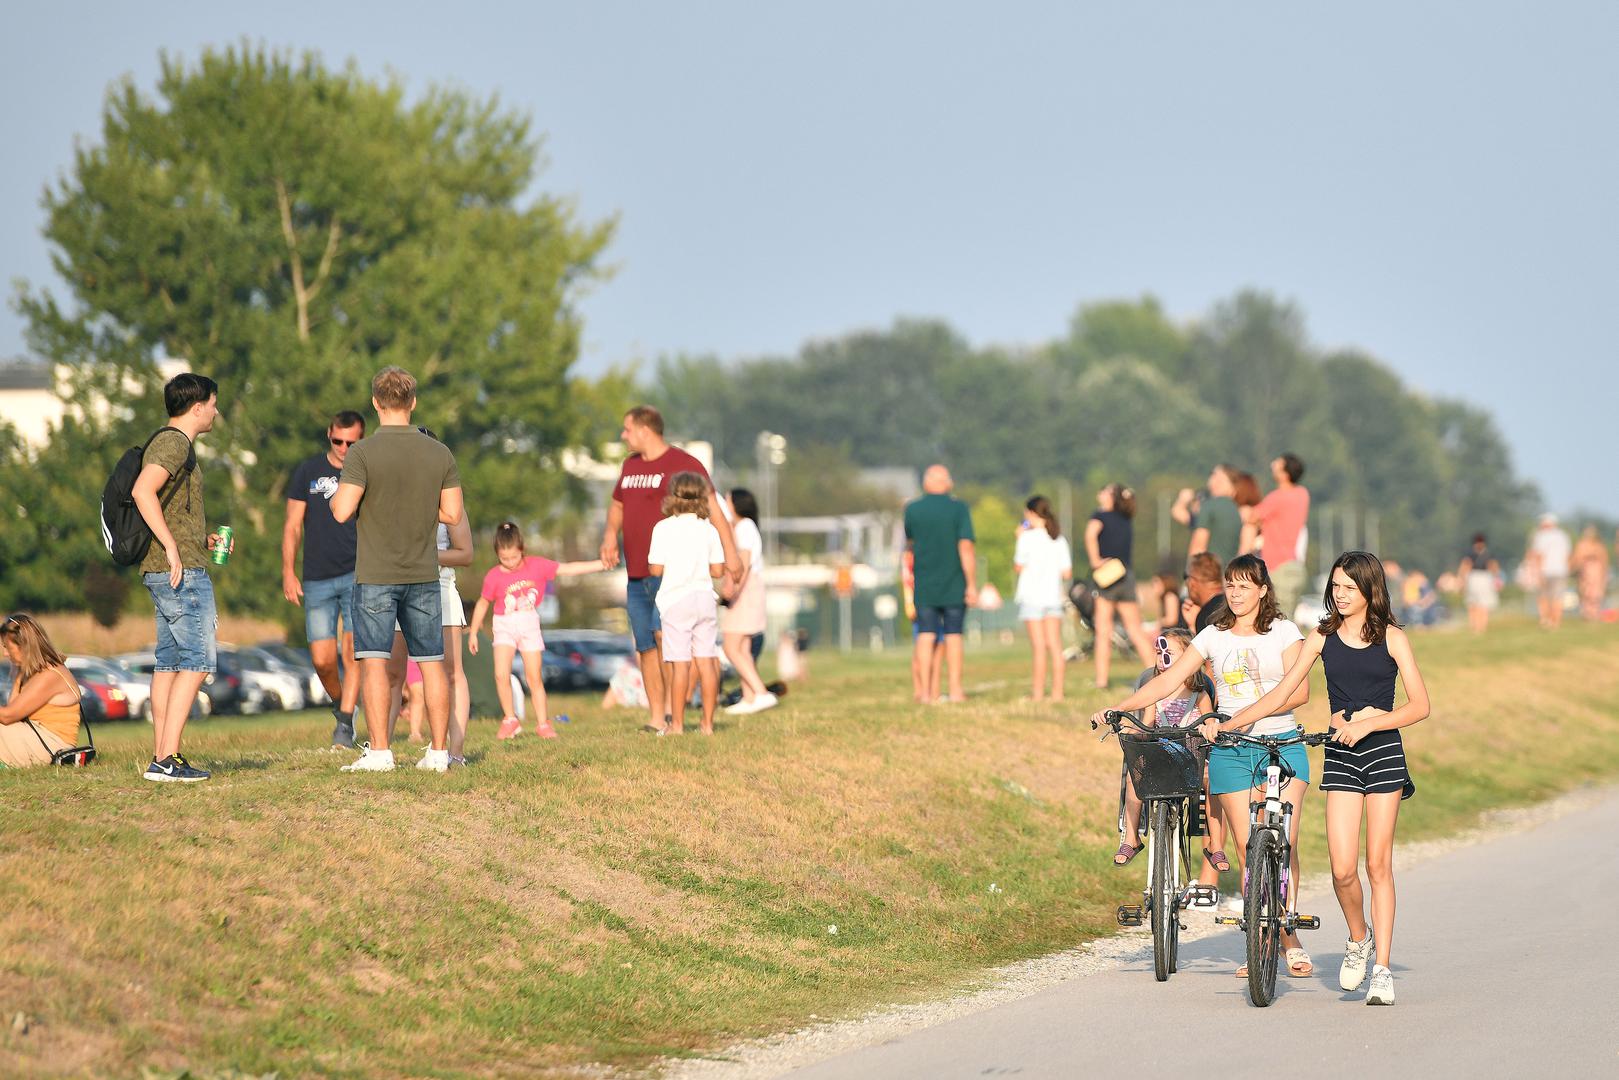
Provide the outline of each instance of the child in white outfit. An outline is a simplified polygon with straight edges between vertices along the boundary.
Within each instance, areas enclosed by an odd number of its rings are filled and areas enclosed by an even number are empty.
[[[653,527],[648,556],[650,573],[661,578],[655,601],[662,625],[662,654],[673,686],[673,715],[668,734],[683,734],[683,714],[691,693],[694,661],[701,687],[703,734],[712,734],[718,687],[717,639],[717,605],[712,580],[723,573],[724,554],[719,534],[709,521],[708,490],[705,478],[694,472],[680,472],[673,477],[663,507],[666,517]]]

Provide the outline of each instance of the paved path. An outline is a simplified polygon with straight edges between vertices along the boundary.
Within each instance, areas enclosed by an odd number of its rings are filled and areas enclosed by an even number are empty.
[[[1303,933],[1317,966],[1313,978],[1278,978],[1278,998],[1269,1009],[1254,1009],[1234,971],[1244,948],[1241,935],[1228,931],[1181,945],[1180,973],[1161,985],[1152,976],[1150,958],[1062,984],[1050,990],[791,1072],[797,1080],[1001,1077],[1253,1077],[1274,1070],[1284,1076],[1339,1077],[1619,1077],[1619,799],[1618,795],[1533,829],[1446,854],[1397,875],[1400,905],[1394,960],[1398,1004],[1391,1008],[1365,1007],[1363,991],[1344,995],[1335,983],[1346,929],[1331,891],[1305,897],[1322,919],[1322,930]]]

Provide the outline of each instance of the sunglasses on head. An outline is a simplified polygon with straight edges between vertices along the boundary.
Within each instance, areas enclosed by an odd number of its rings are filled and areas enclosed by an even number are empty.
[[[1172,665],[1172,658],[1167,637],[1161,635],[1156,638],[1155,647],[1160,668],[1166,669]]]

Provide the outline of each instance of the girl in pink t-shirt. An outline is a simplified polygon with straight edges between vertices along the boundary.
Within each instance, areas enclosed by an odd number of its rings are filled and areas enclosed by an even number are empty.
[[[557,737],[547,715],[547,700],[541,676],[544,645],[538,609],[550,583],[557,577],[587,574],[606,569],[600,560],[561,563],[538,556],[527,556],[520,528],[508,520],[496,529],[494,543],[498,563],[487,572],[468,628],[469,650],[475,656],[479,650],[479,633],[486,615],[494,608],[493,625],[495,685],[504,713],[497,737],[510,740],[521,732],[522,717],[515,715],[511,690],[511,672],[514,654],[521,652],[537,718],[536,734],[543,738]]]

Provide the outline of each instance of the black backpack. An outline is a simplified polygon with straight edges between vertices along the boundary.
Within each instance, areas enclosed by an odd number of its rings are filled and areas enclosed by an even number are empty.
[[[138,565],[144,560],[154,536],[133,500],[133,487],[142,469],[145,451],[156,437],[172,429],[165,427],[156,432],[141,446],[127,449],[116,464],[105,486],[100,507],[100,523],[103,540],[115,564],[122,566]],[[187,459],[179,474],[170,478],[166,492],[161,495],[161,506],[165,511],[196,465],[194,445],[188,449]]]

